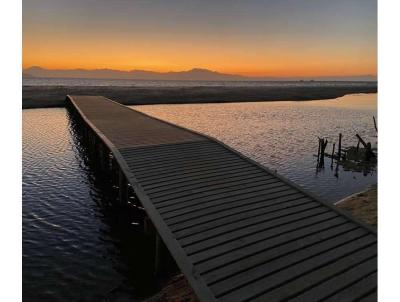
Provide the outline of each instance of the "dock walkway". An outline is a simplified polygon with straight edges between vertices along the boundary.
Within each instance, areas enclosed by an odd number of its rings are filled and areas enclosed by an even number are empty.
[[[376,301],[377,291],[377,235],[373,229],[353,219],[334,207],[319,200],[292,183],[214,139],[151,117],[105,98],[97,96],[67,96],[69,103],[87,125],[110,150],[127,180],[134,190],[161,238],[201,301],[372,301]]]

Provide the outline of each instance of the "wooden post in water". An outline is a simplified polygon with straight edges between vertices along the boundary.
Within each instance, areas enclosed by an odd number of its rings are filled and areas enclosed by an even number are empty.
[[[112,176],[112,167],[113,155],[111,151],[108,151],[107,154],[107,169],[111,176]]]
[[[377,125],[375,118],[375,116],[373,116],[374,125],[376,132],[378,132]]]
[[[341,147],[342,135],[343,134],[339,133],[339,137],[338,152],[338,161],[342,160],[341,159]]]
[[[325,141],[322,137],[322,139],[320,139],[320,147],[321,145],[320,149],[322,150],[320,150],[319,167],[322,168],[324,167],[324,160],[325,150],[328,142],[327,138]]]
[[[328,145],[328,141],[326,138],[324,142],[324,139],[322,139],[322,147],[323,147],[321,151],[321,156],[322,166],[324,169],[325,165],[325,152],[326,146]]]
[[[111,173],[110,177],[111,181],[111,184],[114,191],[117,190],[117,196],[118,198],[119,188],[119,167],[114,157],[112,157],[111,162]]]
[[[333,168],[334,153],[335,149],[335,143],[333,143],[332,151],[331,156],[331,168]]]

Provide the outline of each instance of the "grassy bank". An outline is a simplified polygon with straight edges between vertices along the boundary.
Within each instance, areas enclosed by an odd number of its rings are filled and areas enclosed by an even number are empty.
[[[334,86],[321,83],[319,85],[306,87],[302,86],[260,86],[256,87],[248,86],[239,87],[209,86],[187,87],[148,87],[88,86],[23,86],[22,93],[22,106],[24,109],[31,108],[38,108],[61,107],[65,106],[65,97],[67,94],[74,95],[101,95],[112,99],[127,105],[182,103],[209,103],[232,102],[257,101],[282,101],[286,100],[297,101],[327,99],[331,99],[354,93],[377,93],[377,83],[368,83],[364,85],[351,86],[345,83],[339,83]]]

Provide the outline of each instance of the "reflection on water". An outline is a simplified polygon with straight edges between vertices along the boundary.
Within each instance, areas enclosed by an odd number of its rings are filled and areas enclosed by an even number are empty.
[[[318,137],[327,138],[329,142],[337,141],[339,132],[343,133],[343,147],[357,145],[356,132],[367,141],[371,141],[372,145],[376,145],[376,136],[372,117],[377,111],[376,101],[377,94],[359,94],[346,96],[333,100],[298,102],[266,102],[211,104],[157,105],[137,106],[131,107],[146,113],[214,137],[226,143],[244,154],[274,170],[319,196],[328,201],[334,202],[346,196],[359,191],[371,184],[376,183],[376,170],[372,170],[365,175],[360,171],[353,171],[339,165],[337,178],[335,169],[330,169],[330,164],[325,164],[326,168],[316,175],[316,155],[318,148]]]
[[[90,161],[87,157],[68,122],[68,112],[64,109],[34,109],[23,111],[23,297],[25,301],[118,301],[122,297],[131,301],[154,292],[156,283],[152,271],[153,257],[149,251],[151,242],[131,224],[122,225],[116,221],[116,215],[108,205],[113,197],[110,192],[104,190],[107,186],[102,178],[90,168]]]

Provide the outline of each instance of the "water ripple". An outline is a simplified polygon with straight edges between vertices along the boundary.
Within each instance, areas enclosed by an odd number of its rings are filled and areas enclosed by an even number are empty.
[[[141,235],[129,230],[120,230],[114,226],[107,212],[102,206],[108,199],[103,187],[96,184],[97,178],[87,163],[87,157],[69,122],[68,112],[64,109],[33,109],[23,111],[23,214],[23,298],[27,301],[100,301],[109,299],[111,291],[117,292],[121,296],[133,301],[152,292],[156,284],[148,263],[150,256],[143,255],[141,249],[144,245]],[[125,290],[120,292],[119,287]]]

